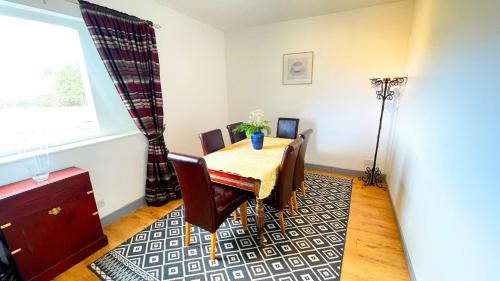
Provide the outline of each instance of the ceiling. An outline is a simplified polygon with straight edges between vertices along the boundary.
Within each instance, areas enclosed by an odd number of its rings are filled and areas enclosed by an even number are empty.
[[[376,5],[386,3],[400,1],[398,0],[155,0],[181,13],[213,26],[224,31],[229,31],[259,25],[326,14],[353,9]]]

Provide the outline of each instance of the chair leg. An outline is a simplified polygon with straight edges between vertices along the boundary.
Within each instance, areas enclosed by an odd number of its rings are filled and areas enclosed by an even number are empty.
[[[291,217],[292,216],[294,216],[294,208],[293,197],[294,196],[290,197],[290,199],[288,203],[289,207]]]
[[[305,190],[304,181],[302,181],[301,184],[301,192],[303,197],[305,197]]]
[[[233,213],[233,217],[234,221],[237,221],[238,219],[237,211],[235,210]]]
[[[281,231],[283,234],[285,231],[285,227],[284,220],[283,211],[279,211],[278,216],[279,214],[279,219]]]
[[[245,202],[241,204],[240,209],[241,222],[244,230],[247,231],[247,203],[245,200]]]
[[[215,233],[211,233],[211,237],[210,254],[210,260],[214,260],[215,259],[216,243],[216,233],[214,232]]]
[[[294,206],[294,211],[296,212],[297,210],[297,206],[298,208],[297,204],[297,200],[296,191],[293,191],[292,193],[292,197]]]
[[[185,241],[185,245],[188,246],[190,245],[190,228],[191,230],[190,224],[189,222],[185,222],[185,230],[186,234]]]

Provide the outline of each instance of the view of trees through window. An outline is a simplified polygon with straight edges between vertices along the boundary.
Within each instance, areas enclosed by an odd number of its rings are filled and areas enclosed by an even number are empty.
[[[57,145],[96,136],[100,130],[94,105],[81,44],[79,30],[66,26],[23,18],[4,15],[0,14],[0,26],[9,27],[0,29],[0,37],[5,39],[0,45],[0,126],[3,132],[0,141],[0,155],[16,153],[24,146],[36,145],[44,142],[48,145]]]
[[[46,69],[42,75],[55,82],[48,93],[37,96],[33,98],[8,99],[0,100],[0,109],[5,108],[20,107],[24,108],[29,107],[53,107],[76,106],[87,106],[87,103],[84,91],[82,78],[79,70],[77,66],[70,64],[66,64],[60,69],[56,70]]]

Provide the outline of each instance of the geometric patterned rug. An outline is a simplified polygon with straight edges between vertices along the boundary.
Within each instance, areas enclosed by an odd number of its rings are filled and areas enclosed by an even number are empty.
[[[217,231],[216,259],[212,263],[209,259],[210,234],[193,225],[191,231],[191,243],[189,247],[184,247],[183,205],[155,222],[88,266],[101,280],[211,280],[215,281],[232,280],[302,280],[339,280],[345,241],[352,187],[352,180],[315,174],[306,173],[306,199],[297,191],[298,208],[294,216],[290,217],[288,211],[284,212],[286,229],[285,234],[281,234],[277,212],[271,207],[265,205],[265,235],[267,242],[266,247],[259,247],[256,242],[256,229],[254,215],[254,201],[250,199],[248,211],[248,232],[244,231],[239,221],[233,221],[232,216],[225,221]]]

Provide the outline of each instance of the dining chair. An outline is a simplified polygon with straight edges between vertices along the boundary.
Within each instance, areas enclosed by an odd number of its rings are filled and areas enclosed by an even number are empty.
[[[224,141],[223,139],[222,132],[220,129],[216,129],[210,131],[199,134],[199,139],[200,139],[204,155],[217,151],[225,147]]]
[[[280,117],[278,120],[277,128],[277,132],[276,137],[281,138],[296,139],[297,137],[299,123],[299,119],[293,118],[286,118]]]
[[[294,214],[292,198],[293,185],[294,181],[294,171],[299,151],[303,142],[303,138],[297,138],[285,148],[281,163],[279,169],[277,184],[271,193],[264,201],[267,204],[278,210],[278,214],[279,218],[281,231],[284,233],[285,229],[283,211],[288,203],[290,209],[290,213],[293,217]]]
[[[224,141],[223,139],[222,132],[220,129],[216,129],[200,134],[199,136],[201,143],[203,151],[203,155],[206,155],[219,150],[225,147]],[[236,210],[233,215],[233,218],[235,221],[239,218]],[[231,135],[230,134],[231,140],[232,144],[233,143]]]
[[[312,128],[304,131],[299,134],[299,138],[303,138],[303,142],[301,146],[298,154],[294,172],[294,180],[292,197],[293,199],[294,208],[296,211],[297,207],[296,190],[300,185],[301,192],[303,197],[305,197],[304,175],[305,165],[305,157],[306,151],[310,136],[313,132]]]
[[[173,164],[180,186],[184,207],[185,231],[185,246],[189,246],[190,242],[190,236],[191,224],[195,225],[211,233],[210,260],[215,260],[216,240],[216,232],[222,223],[227,219],[230,214],[240,207],[241,219],[242,225],[245,231],[247,230],[247,201],[249,193],[245,191],[211,182],[204,159],[197,157],[174,153],[169,153],[168,158]]]
[[[226,126],[227,129],[229,134],[231,143],[233,144],[247,138],[245,132],[234,132],[233,130],[241,124],[242,124],[242,122],[238,122]]]

